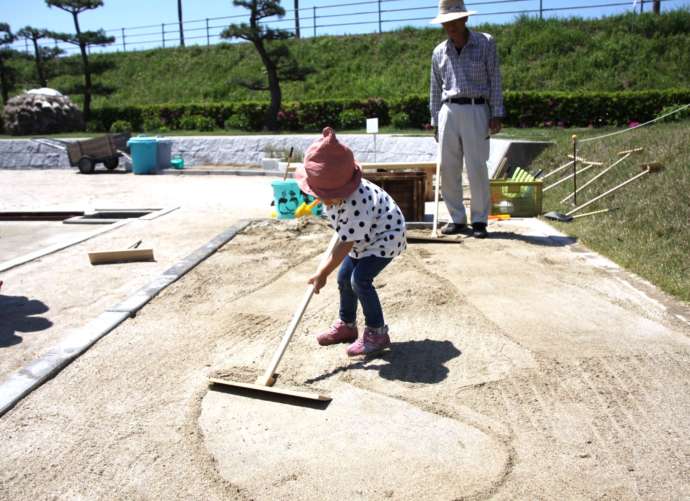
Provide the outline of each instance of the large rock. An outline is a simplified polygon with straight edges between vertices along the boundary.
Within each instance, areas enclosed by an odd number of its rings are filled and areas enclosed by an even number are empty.
[[[67,96],[32,93],[24,93],[8,100],[3,112],[3,121],[6,132],[15,135],[45,134],[83,130],[84,125],[82,113]]]

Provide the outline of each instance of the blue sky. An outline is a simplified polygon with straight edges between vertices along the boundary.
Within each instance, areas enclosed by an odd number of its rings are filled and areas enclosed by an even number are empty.
[[[153,48],[162,45],[164,36],[168,46],[177,45],[177,0],[104,0],[104,7],[79,15],[82,29],[104,29],[118,40],[111,49]],[[510,22],[520,12],[531,11],[530,15],[536,16],[541,3],[546,17],[561,16],[598,17],[632,10],[634,0],[465,0],[469,9],[478,11],[480,15],[471,18],[470,25],[486,22],[501,23]],[[317,14],[317,35],[373,32],[378,30],[378,0],[299,0],[302,36],[312,36],[314,29],[314,6]],[[183,0],[186,44],[207,43],[206,19],[209,18],[209,32],[211,44],[218,41],[217,35],[228,23],[245,21],[247,10],[232,5],[232,0]],[[44,0],[0,0],[0,22],[7,22],[14,32],[27,25],[57,31],[74,32],[73,23],[70,14],[55,8],[48,8]],[[428,20],[436,15],[438,0],[381,0],[383,31],[407,25],[428,26]],[[294,0],[283,0],[282,5],[288,12],[286,20],[274,26],[293,29]],[[690,0],[662,0],[662,10],[674,8],[690,8]],[[644,0],[645,11],[651,10],[652,0]],[[121,28],[126,28],[123,46]],[[23,41],[14,47],[22,48]],[[217,19],[236,16],[231,19]],[[549,10],[564,8],[569,10]]]

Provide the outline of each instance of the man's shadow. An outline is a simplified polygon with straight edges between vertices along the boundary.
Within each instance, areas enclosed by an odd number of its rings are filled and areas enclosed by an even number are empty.
[[[516,233],[504,231],[490,231],[489,238],[496,239],[500,239],[520,241],[534,245],[550,247],[562,247],[572,245],[577,243],[577,238],[555,235],[546,236],[524,235]]]
[[[356,369],[378,371],[380,376],[386,379],[413,383],[434,384],[445,380],[450,370],[444,365],[450,360],[463,354],[449,341],[438,341],[426,339],[421,341],[392,342],[390,349],[378,355],[369,356],[333,370],[317,377],[306,381],[306,383],[312,383],[327,379],[343,372]]]
[[[8,347],[22,342],[22,337],[15,334],[18,332],[35,332],[47,329],[54,323],[44,317],[34,316],[46,313],[49,309],[45,303],[35,299],[31,300],[24,296],[8,296],[0,294],[0,348]]]

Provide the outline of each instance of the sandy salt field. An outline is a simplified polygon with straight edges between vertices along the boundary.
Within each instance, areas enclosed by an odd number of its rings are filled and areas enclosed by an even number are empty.
[[[305,290],[307,277],[314,269],[330,235],[321,222],[256,222],[165,291],[0,419],[0,499],[416,499],[682,499],[690,497],[690,391],[690,327],[675,315],[688,309],[597,256],[558,236],[541,223],[526,224],[516,221],[492,225],[493,238],[445,245],[413,244],[376,279],[394,347],[378,358],[349,360],[343,346],[319,348],[313,336],[337,316],[337,291],[333,275],[322,293],[314,297],[279,368],[278,387],[331,393],[333,400],[328,406],[306,406],[278,399],[260,399],[207,386],[207,376],[218,376],[250,381],[265,368]]]

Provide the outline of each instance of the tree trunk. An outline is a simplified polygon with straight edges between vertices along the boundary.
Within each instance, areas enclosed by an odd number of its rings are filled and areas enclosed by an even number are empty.
[[[653,3],[653,13],[657,15],[660,15],[660,8],[661,0],[654,0]]]
[[[253,42],[267,71],[271,102],[266,114],[266,126],[270,131],[274,131],[278,130],[278,121],[277,117],[280,110],[282,98],[282,94],[276,66],[270,59],[265,49],[261,40]]]
[[[182,0],[178,0],[177,2],[178,6],[178,18],[179,26],[180,42],[180,46],[185,48],[184,34],[183,21]]]
[[[294,0],[295,25],[295,35],[298,40],[300,37],[300,29],[299,8],[299,0]]]
[[[90,115],[92,84],[86,44],[82,39],[77,14],[73,13],[74,22],[80,50],[84,74],[84,98],[83,109],[84,123],[88,122]]]
[[[40,54],[40,49],[38,45],[38,39],[32,39],[34,47],[36,63],[37,74],[39,82],[42,87],[47,87],[47,81],[44,73],[43,66]]]
[[[2,60],[0,58],[0,91],[2,96],[3,104],[8,102],[9,95],[9,80],[6,74],[6,69]]]

